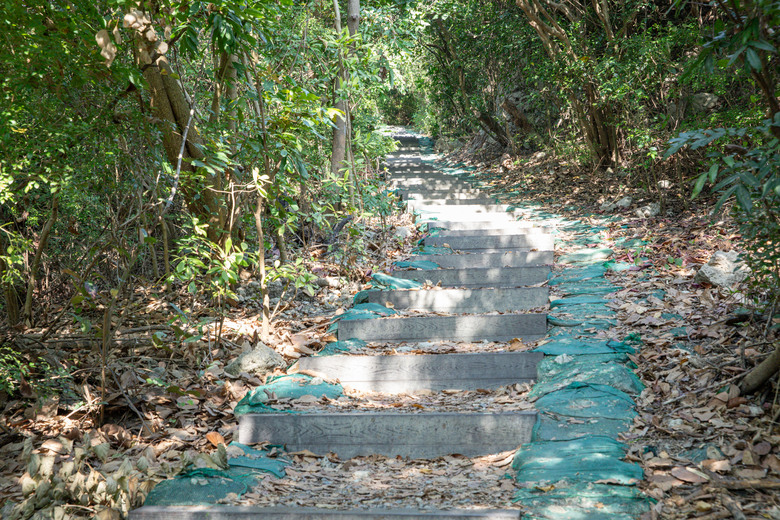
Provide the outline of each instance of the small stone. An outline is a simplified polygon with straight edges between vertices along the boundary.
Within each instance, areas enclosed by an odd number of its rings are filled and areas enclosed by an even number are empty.
[[[652,203],[641,207],[635,210],[635,214],[640,218],[651,218],[657,216],[660,212],[660,204],[656,203]]]
[[[224,371],[229,374],[235,376],[243,372],[262,376],[276,368],[285,366],[284,358],[278,353],[261,342],[259,342],[253,350],[247,351],[241,354],[234,360],[230,364],[225,367]]]
[[[738,260],[739,253],[735,251],[726,252],[716,251],[706,265],[702,266],[696,274],[694,280],[700,283],[708,283],[715,286],[724,287],[729,287],[742,281],[749,276],[750,272],[749,268],[742,262]]]
[[[627,208],[633,203],[633,199],[629,196],[626,196],[617,201],[616,206],[620,208]]]
[[[412,235],[412,230],[407,226],[400,226],[395,229],[395,233],[394,233],[396,237],[403,240],[404,239]]]
[[[662,181],[658,181],[657,185],[659,189],[667,189],[671,188],[672,184],[671,181],[667,180],[660,180]]]

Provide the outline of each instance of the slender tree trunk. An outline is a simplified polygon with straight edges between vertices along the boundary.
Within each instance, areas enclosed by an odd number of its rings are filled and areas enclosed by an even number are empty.
[[[41,264],[43,252],[46,248],[51,231],[58,217],[59,194],[55,192],[52,195],[51,213],[42,231],[34,259],[30,267],[30,271],[25,301],[23,309],[23,317],[25,325],[29,328],[33,323],[32,316],[33,294],[36,286],[37,278],[37,274]]]
[[[336,116],[335,127],[333,131],[332,143],[331,166],[331,171],[334,176],[339,176],[342,169],[346,166],[344,162],[346,151],[346,101],[342,99],[341,92],[345,79],[345,73],[341,56],[340,59],[340,72],[334,83],[335,89],[335,107],[343,113],[343,116]],[[338,0],[333,0],[335,16],[335,27],[338,37],[341,37],[342,31],[340,6],[339,8]],[[350,181],[350,197],[353,198],[352,185]]]

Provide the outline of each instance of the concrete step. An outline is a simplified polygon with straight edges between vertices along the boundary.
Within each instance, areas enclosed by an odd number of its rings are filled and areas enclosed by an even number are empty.
[[[436,263],[446,270],[453,269],[469,269],[512,267],[525,267],[554,264],[554,251],[508,251],[488,253],[479,252],[464,254],[453,254],[415,255],[409,258],[413,261],[420,260],[428,260]],[[400,271],[396,271],[392,274],[396,276]]]
[[[519,227],[507,229],[508,228],[488,228],[477,230],[455,230],[432,228],[429,226],[435,232],[433,236],[440,237],[471,237],[494,236],[528,235],[539,234],[549,234],[553,232],[555,228],[549,227]]]
[[[523,220],[517,220],[513,215],[511,219],[503,218],[495,218],[485,215],[472,221],[452,220],[443,220],[445,219],[427,221],[420,219],[428,224],[429,228],[446,229],[446,230],[455,231],[467,230],[472,231],[480,231],[486,229],[504,229],[508,231],[527,228],[540,225],[541,224]],[[506,215],[512,215],[510,212]]]
[[[287,451],[309,450],[316,454],[334,453],[341,459],[378,454],[390,457],[431,458],[453,454],[459,454],[471,457],[511,450],[529,441],[536,418],[536,412],[474,413],[440,412],[436,413],[387,413],[270,413],[242,415],[239,419],[238,442],[245,444],[264,442],[284,445]]]
[[[292,369],[312,375],[318,375],[326,379],[336,379],[346,388],[367,392],[398,393],[413,393],[422,390],[438,391],[451,389],[462,390],[488,389],[518,383],[531,383],[537,379],[537,365],[544,357],[542,353],[526,352],[485,352],[487,353],[375,356],[356,356],[342,355],[301,358]]]
[[[445,199],[422,199],[408,200],[406,204],[410,207],[429,206],[449,206],[456,205],[461,206],[465,205],[476,206],[490,206],[495,205],[495,199],[491,198],[473,198],[469,199],[453,198],[449,198]]]
[[[402,310],[422,310],[460,314],[465,313],[509,312],[527,310],[547,306],[549,302],[549,290],[545,287],[520,287],[516,288],[445,289],[425,290],[394,290],[372,291],[368,293],[369,302],[376,303]]]
[[[250,506],[147,506],[131,511],[129,515],[130,520],[521,520],[520,510],[490,510],[486,509],[462,510],[445,510],[373,509],[367,510],[339,510],[280,506],[267,508]]]
[[[480,196],[486,196],[486,193],[477,189],[459,190],[423,190],[406,189],[400,190],[401,200],[421,200],[431,198],[442,198],[465,199],[476,198]]]
[[[446,316],[420,316],[349,320],[338,322],[338,340],[345,340],[354,338],[366,341],[386,342],[455,341],[495,341],[506,342],[518,337],[524,341],[534,341],[543,337],[547,330],[547,315],[542,313],[527,314],[481,315]]]
[[[535,234],[502,235],[468,236],[429,236],[424,239],[424,246],[449,247],[456,251],[481,250],[500,250],[504,249],[519,250],[554,250],[554,237],[550,234],[539,233]]]
[[[394,189],[402,189],[417,188],[439,190],[467,190],[476,188],[471,184],[463,181],[455,180],[435,180],[414,179],[410,180],[404,180],[403,182],[395,181],[390,181],[390,187]]]
[[[470,204],[465,204],[458,207],[449,207],[448,205],[436,204],[426,204],[415,201],[407,201],[407,208],[427,213],[455,214],[457,215],[466,212],[475,214],[492,213],[508,215],[509,206],[505,204],[486,203]]]
[[[392,276],[399,278],[415,280],[421,282],[430,281],[435,285],[439,284],[443,287],[462,287],[471,288],[494,287],[519,287],[538,284],[545,282],[551,270],[548,266],[525,266],[522,267],[458,268],[449,268],[426,270],[415,270],[393,271]],[[454,257],[469,256],[471,255],[448,255]],[[422,255],[426,258],[432,255]]]

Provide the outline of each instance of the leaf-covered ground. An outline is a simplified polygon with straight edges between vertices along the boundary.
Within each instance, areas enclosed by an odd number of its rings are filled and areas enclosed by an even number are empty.
[[[492,181],[497,190],[510,191],[522,184],[523,198],[542,202],[548,210],[573,218],[601,220],[601,204],[629,195],[636,199],[630,207],[607,212],[622,217],[609,224],[609,238],[640,238],[633,248],[615,248],[617,259],[633,263],[635,268],[610,275],[621,290],[609,296],[621,324],[606,333],[617,340],[638,333],[643,343],[634,359],[646,388],[638,399],[639,416],[624,439],[631,446],[629,458],[645,467],[645,493],[658,500],[648,518],[780,518],[780,440],[777,378],[754,395],[740,396],[730,386],[770,353],[778,333],[764,317],[738,313],[748,299],[744,286],[726,290],[694,283],[694,272],[717,250],[739,249],[739,237],[727,217],[713,224],[702,205],[686,208],[671,196],[659,216],[647,219],[634,215],[642,196],[622,188],[619,177],[607,173],[599,184],[546,157],[534,156],[520,161],[508,157],[479,166],[487,175],[501,173],[501,181]],[[123,306],[123,317],[104,373],[95,340],[73,327],[41,342],[40,330],[17,338],[27,350],[58,371],[48,371],[47,381],[23,381],[14,396],[0,396],[0,506],[3,518],[30,517],[35,511],[53,518],[79,517],[120,518],[140,504],[155,482],[193,467],[220,467],[222,456],[217,446],[232,441],[237,427],[232,410],[246,392],[264,382],[256,375],[229,376],[224,369],[246,343],[255,344],[260,324],[255,280],[248,275],[221,326],[220,342],[215,340],[220,323],[212,302],[174,293],[139,289]],[[427,462],[368,456],[345,461],[303,452],[277,455],[292,460],[285,478],[266,477],[243,498],[232,497],[234,503],[313,505],[323,507],[368,507],[380,503],[402,507],[510,507],[516,483],[505,477],[512,453],[479,458],[445,457]],[[371,260],[359,263],[346,254],[338,264],[332,257],[312,258],[309,268],[321,277],[317,292],[274,295],[279,306],[273,339],[266,342],[290,362],[321,349],[332,338],[326,330],[333,316],[350,306],[353,293],[362,288],[372,268],[384,269],[411,247],[415,235],[399,241],[392,232],[378,230],[365,241]],[[487,409],[527,409],[526,386],[516,385],[491,391],[423,393],[392,398],[349,392],[343,398],[274,403],[281,407],[363,410],[402,409],[412,413],[477,406]],[[449,342],[406,345],[370,345],[355,353],[376,355],[527,349],[533,345]],[[390,220],[393,226],[410,225],[406,216]],[[187,320],[170,321],[179,311],[187,315]],[[203,338],[194,339],[200,325]]]

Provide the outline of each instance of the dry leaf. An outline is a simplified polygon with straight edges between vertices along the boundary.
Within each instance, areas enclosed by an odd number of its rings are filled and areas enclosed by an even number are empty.
[[[217,432],[213,431],[206,434],[206,438],[214,447],[218,447],[221,444],[225,446],[226,442],[223,436]]]
[[[671,470],[671,474],[678,479],[686,482],[693,483],[701,483],[708,482],[709,478],[704,474],[699,471],[692,468],[676,467]]]

